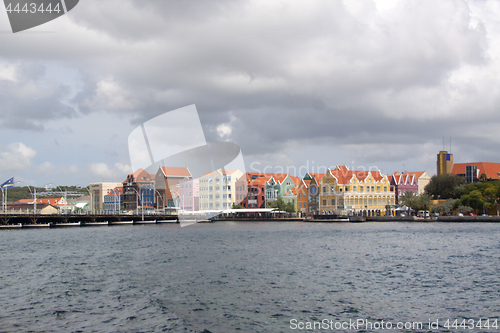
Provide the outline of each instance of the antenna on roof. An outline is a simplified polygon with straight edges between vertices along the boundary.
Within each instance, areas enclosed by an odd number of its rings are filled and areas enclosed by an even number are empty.
[[[445,151],[445,139],[443,136],[443,151]]]
[[[451,135],[450,137],[450,154],[451,152]]]

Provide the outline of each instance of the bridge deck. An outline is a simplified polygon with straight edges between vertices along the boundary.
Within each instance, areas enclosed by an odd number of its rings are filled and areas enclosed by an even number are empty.
[[[60,224],[74,224],[79,223],[81,225],[106,222],[111,224],[116,223],[156,223],[160,221],[166,221],[177,222],[177,215],[146,215],[142,216],[141,214],[135,215],[118,215],[96,214],[91,214],[87,215],[83,214],[56,214],[52,215],[30,214],[0,214],[0,225],[12,225],[21,224],[26,225],[49,224],[55,225]]]

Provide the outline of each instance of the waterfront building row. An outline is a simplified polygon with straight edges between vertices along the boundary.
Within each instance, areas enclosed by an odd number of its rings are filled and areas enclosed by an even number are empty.
[[[292,203],[296,211],[303,215],[329,214],[352,215],[383,215],[391,212],[398,203],[398,198],[408,190],[418,194],[423,192],[423,188],[430,177],[426,172],[396,173],[390,176],[384,175],[377,171],[362,171],[350,170],[345,166],[338,166],[323,173],[308,173],[302,178],[286,174],[262,173],[243,173],[239,170],[216,170],[193,179],[188,168],[176,167],[160,167],[155,174],[149,174],[142,168],[131,174],[121,183],[92,183],[89,190],[90,198],[87,210],[98,213],[113,213],[126,211],[175,209],[187,211],[228,209],[238,204],[245,208],[265,208],[269,203],[281,198],[287,203]]]

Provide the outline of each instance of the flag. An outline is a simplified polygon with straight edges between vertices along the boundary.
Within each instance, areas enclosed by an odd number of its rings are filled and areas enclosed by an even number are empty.
[[[14,186],[14,179],[13,177],[11,178],[10,179],[6,181],[0,186],[2,190],[4,189],[13,188]]]

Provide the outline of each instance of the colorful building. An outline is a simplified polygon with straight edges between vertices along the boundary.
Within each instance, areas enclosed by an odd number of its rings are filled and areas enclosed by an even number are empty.
[[[186,211],[195,211],[199,210],[199,179],[192,179],[186,178],[181,180],[178,185],[179,189],[178,194],[179,192],[179,209]]]
[[[424,193],[426,185],[430,182],[431,176],[425,171],[420,171],[418,172],[406,172],[402,173],[396,172],[390,176],[390,183],[393,190],[395,194],[395,204],[399,206],[399,199],[407,192],[411,192],[417,195]]]
[[[139,207],[142,209],[152,209],[154,204],[154,190],[155,176],[154,174],[150,174],[143,169],[139,169],[132,174],[127,175],[126,180],[122,183],[123,191],[122,201],[124,210],[129,211],[138,211]]]
[[[391,191],[390,181],[386,175],[382,175],[379,171],[356,171],[350,170],[345,166],[339,166],[332,170],[328,169],[326,174],[321,180],[319,184],[321,192],[319,200],[319,210],[324,214],[372,216],[377,216],[389,214],[393,214],[395,206],[395,198],[394,191]]]
[[[179,190],[178,186],[180,181],[184,179],[192,179],[191,173],[187,167],[170,167],[160,166],[154,178],[154,200],[156,209],[162,210],[168,207],[171,208],[177,207],[180,203]],[[178,204],[176,204],[175,198],[175,194],[177,194],[177,200]]]
[[[235,184],[236,190],[236,202],[242,205],[243,208],[265,208],[265,186],[268,178],[266,178],[263,174],[257,173],[251,173],[247,172],[241,177],[237,180]]]
[[[199,181],[199,204],[200,210],[213,210],[230,209],[234,203],[239,204],[236,200],[236,191],[235,187],[236,181],[244,174],[239,170],[219,170],[213,171],[200,176]]]
[[[309,191],[308,189],[311,182],[311,180],[302,180],[299,183],[298,187],[297,185],[297,212],[298,212],[303,216],[308,214],[309,210]]]
[[[103,205],[105,214],[119,213],[123,204],[123,187],[116,187],[116,188],[108,190],[108,195],[107,193],[104,197],[104,201]]]
[[[287,174],[271,174],[265,184],[265,199],[266,203],[275,201],[279,197],[283,198],[284,194],[290,190],[298,185],[300,181],[300,177],[293,177]]]
[[[472,162],[468,163],[458,163],[454,164],[450,174],[464,177],[468,183],[472,183],[477,182],[482,179],[483,180],[496,180],[500,179],[500,163],[482,162]]]
[[[104,210],[104,196],[108,194],[108,191],[118,187],[122,186],[122,183],[116,182],[102,182],[100,183],[91,183],[89,186],[90,198],[91,196],[90,208],[91,212],[96,213],[102,213]]]
[[[452,168],[454,164],[453,161],[453,154],[448,153],[447,151],[440,151],[437,155],[437,175],[450,174],[452,173]]]
[[[291,203],[292,203],[295,208],[296,213],[298,211],[297,198],[297,192],[298,186],[291,188],[288,192],[284,194],[282,198],[286,204]]]

